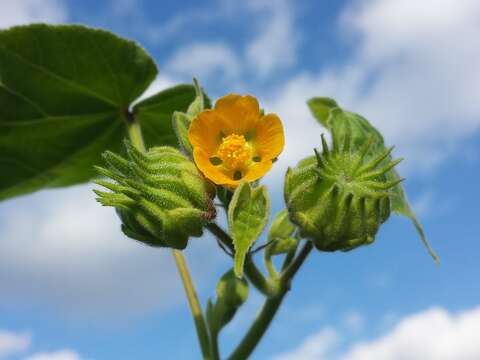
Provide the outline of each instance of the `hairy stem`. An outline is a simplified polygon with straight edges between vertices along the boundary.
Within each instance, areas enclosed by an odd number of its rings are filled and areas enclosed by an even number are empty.
[[[281,291],[275,296],[271,297],[266,300],[260,312],[252,325],[240,343],[230,356],[228,360],[243,360],[249,357],[264,335],[276,314],[290,288],[290,284],[293,278],[313,248],[312,244],[309,240],[304,246],[298,255],[282,274],[280,279],[281,285]]]
[[[254,286],[259,291],[266,296],[271,296],[277,292],[278,286],[274,283],[267,280],[262,273],[257,267],[250,256],[247,256],[245,260],[244,271],[247,277]],[[207,225],[207,229],[220,240],[221,243],[229,248],[233,253],[234,249],[233,242],[229,235],[219,226],[215,223],[212,222]]]
[[[194,287],[188,268],[186,261],[181,251],[173,249],[172,253],[186,293],[194,321],[201,349],[202,355],[205,360],[210,360],[210,342],[208,330],[206,324],[199,300]],[[140,124],[131,113],[127,113],[126,120],[127,120],[128,134],[130,140],[137,149],[141,151],[147,151],[144,143]]]
[[[129,138],[132,143],[138,150],[142,151],[146,151],[145,145],[144,143],[140,125],[139,122],[132,118],[130,119],[129,119],[127,124],[128,128],[128,132]]]
[[[182,280],[194,321],[202,353],[204,359],[210,359],[210,343],[208,331],[201,307],[190,275],[188,269],[185,258],[180,250],[172,250],[173,256],[174,256],[178,271]]]

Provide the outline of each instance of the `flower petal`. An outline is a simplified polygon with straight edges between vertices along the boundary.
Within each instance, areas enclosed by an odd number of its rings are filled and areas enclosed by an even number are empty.
[[[210,161],[210,157],[208,153],[201,148],[195,147],[193,153],[194,161],[199,169],[204,175],[207,178],[213,182],[218,185],[224,185],[237,186],[239,182],[234,180],[224,172],[222,166],[214,166]]]
[[[224,125],[224,120],[213,110],[207,110],[198,114],[191,123],[188,134],[189,140],[194,148],[198,147],[204,149],[209,154],[213,154],[217,149],[221,142],[221,138],[220,134],[222,133]]]
[[[279,117],[275,114],[268,114],[263,116],[257,124],[255,131],[255,135],[253,142],[257,150],[259,156],[263,159],[267,159],[271,160],[277,157],[283,150],[285,142],[283,126]]]
[[[259,104],[256,98],[252,96],[242,96],[234,94],[229,94],[219,99],[215,105],[215,111],[224,119],[225,127],[224,131],[225,135],[229,135],[233,133],[240,135],[246,134],[248,132],[253,129],[260,118],[260,111]]]
[[[246,173],[241,180],[243,180],[249,182],[259,179],[269,171],[272,166],[272,161],[270,160],[266,160],[268,161],[263,161],[258,163],[254,163],[250,166],[249,166],[247,171]]]

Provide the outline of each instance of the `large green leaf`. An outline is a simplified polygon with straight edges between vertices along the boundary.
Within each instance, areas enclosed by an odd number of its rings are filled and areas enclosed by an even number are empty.
[[[386,150],[385,143],[383,137],[377,129],[371,125],[369,121],[360,115],[344,110],[331,98],[317,97],[309,100],[308,104],[312,113],[317,120],[332,133],[333,144],[338,144],[348,131],[351,138],[352,147],[360,149],[366,141],[372,141],[370,156],[378,155]],[[439,259],[427,241],[423,228],[416,216],[409,203],[401,182],[393,188],[394,195],[391,200],[391,210],[399,215],[405,216],[411,220],[427,250],[435,262],[439,263]],[[401,179],[398,173],[394,168],[386,174],[388,181]],[[386,164],[392,160],[390,155],[384,161]]]
[[[160,144],[164,145],[179,146],[176,134],[173,127],[172,120],[173,113],[177,111],[182,112],[186,111],[196,96],[195,90],[192,85],[179,85],[158,93],[136,104],[133,109],[134,114],[140,122],[142,127],[145,142],[147,147]]]
[[[236,189],[234,193],[228,209],[228,221],[230,233],[233,239],[235,249],[234,266],[235,275],[240,278],[243,274],[243,270],[245,258],[251,246],[257,239],[262,232],[269,218],[270,206],[270,202],[267,190],[264,186],[252,188],[248,183],[244,182]]]
[[[142,94],[156,76],[157,70],[153,61],[143,49],[135,43],[118,37],[106,31],[90,29],[82,26],[53,26],[37,24],[0,31],[0,200],[32,192],[41,188],[64,186],[84,182],[95,176],[92,165],[100,161],[100,154],[107,149],[117,151],[126,131],[126,125],[130,117],[129,108],[134,100]],[[174,144],[174,134],[171,125],[171,116],[174,110],[186,110],[195,96],[193,87],[184,85],[163,92],[142,103],[150,105],[150,109],[140,103],[135,110],[144,127],[147,145]]]

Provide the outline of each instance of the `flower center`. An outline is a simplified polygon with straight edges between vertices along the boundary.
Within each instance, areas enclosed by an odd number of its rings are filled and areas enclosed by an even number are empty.
[[[225,166],[232,169],[237,169],[241,168],[246,165],[247,162],[251,160],[252,152],[251,146],[248,143],[243,135],[232,134],[223,138],[220,146],[217,153],[219,158],[220,158]]]

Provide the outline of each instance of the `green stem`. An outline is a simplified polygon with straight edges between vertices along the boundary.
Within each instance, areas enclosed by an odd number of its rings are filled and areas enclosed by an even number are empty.
[[[250,256],[246,257],[244,267],[244,271],[247,277],[254,286],[259,291],[266,296],[271,296],[278,292],[278,287],[275,282],[271,282],[266,279],[262,273],[257,267]],[[229,235],[219,226],[215,223],[212,222],[207,225],[207,229],[221,241],[221,243],[228,247],[232,251],[234,251],[233,241]]]
[[[194,321],[203,357],[206,360],[210,360],[209,334],[198,297],[197,296],[188,268],[185,258],[181,251],[173,249],[172,253],[186,293]],[[144,143],[140,123],[132,116],[127,116],[127,122],[129,139],[136,148],[141,151],[147,151]]]
[[[280,279],[282,287],[280,292],[275,296],[268,298],[265,302],[260,312],[252,325],[240,343],[228,359],[231,360],[243,360],[248,358],[251,354],[262,338],[271,323],[290,288],[291,281],[313,248],[312,244],[309,240],[304,246],[298,255],[282,274]]]
[[[287,292],[282,292],[281,294],[275,297],[269,298],[266,300],[260,312],[254,322],[241,342],[227,360],[243,360],[249,357],[261,339],[277,312]]]
[[[207,328],[200,304],[191,279],[185,259],[181,251],[173,249],[175,250],[172,250],[179,273],[182,280],[194,321],[202,353],[204,359],[210,359],[209,337]]]
[[[132,120],[128,122],[128,132],[129,138],[132,143],[138,150],[142,151],[146,151],[146,148],[144,143],[140,125],[138,121]]]
[[[303,247],[300,252],[292,263],[282,272],[281,279],[282,284],[287,285],[287,282],[291,281],[301,266],[302,265],[313,248],[313,245],[311,241],[307,241]]]
[[[264,263],[267,269],[269,275],[271,279],[276,279],[278,278],[278,274],[276,269],[272,261],[272,258],[268,256],[264,256]],[[266,255],[266,252],[265,253]]]
[[[218,332],[213,333],[213,331],[210,336],[210,348],[212,360],[220,360],[220,355],[218,343]]]

